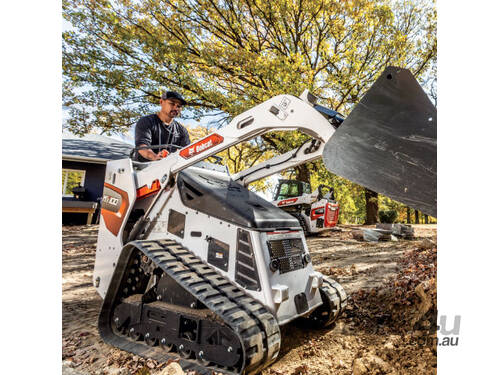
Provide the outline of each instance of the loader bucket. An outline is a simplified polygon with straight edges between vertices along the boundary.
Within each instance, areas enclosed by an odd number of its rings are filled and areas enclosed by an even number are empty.
[[[336,131],[325,146],[323,154],[324,163],[331,172],[432,216],[437,217],[436,196],[436,146],[437,132],[436,109],[409,70],[395,67],[388,67],[377,80]]]

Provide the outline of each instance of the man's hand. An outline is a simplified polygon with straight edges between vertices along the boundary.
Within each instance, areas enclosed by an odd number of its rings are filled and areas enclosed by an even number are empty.
[[[161,156],[155,153],[150,149],[139,149],[138,151],[139,153],[142,157],[152,161],[161,160],[162,158]],[[137,147],[142,147],[146,146],[147,148],[147,145],[140,145]]]

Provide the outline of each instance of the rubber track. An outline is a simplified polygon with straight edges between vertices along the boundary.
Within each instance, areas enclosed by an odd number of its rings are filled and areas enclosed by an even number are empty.
[[[221,275],[190,252],[172,240],[145,240],[132,242],[125,246],[120,256],[99,316],[99,330],[103,340],[109,344],[141,356],[154,359],[160,362],[164,362],[171,358],[178,359],[177,355],[166,352],[156,347],[150,347],[142,342],[134,342],[125,337],[116,335],[111,328],[112,313],[115,305],[114,301],[119,295],[119,289],[124,273],[134,249],[137,249],[149,258],[160,268],[222,319],[233,331],[239,338],[242,346],[245,366],[238,372],[231,372],[215,367],[206,368],[192,360],[180,359],[180,363],[184,370],[195,370],[202,374],[210,374],[215,371],[227,374],[254,374],[266,367],[278,357],[281,341],[281,337],[278,324],[275,318],[260,302],[249,296],[241,289]]]
[[[341,314],[345,309],[347,305],[347,295],[343,287],[334,280],[324,275],[323,276],[323,283],[320,289],[325,293],[328,298],[330,302],[330,315],[327,321],[324,325],[326,327],[334,323]]]

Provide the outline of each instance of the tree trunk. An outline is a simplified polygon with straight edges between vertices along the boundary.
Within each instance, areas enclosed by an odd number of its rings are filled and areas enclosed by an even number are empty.
[[[305,183],[310,183],[310,172],[306,164],[302,164],[300,165],[295,167],[295,169],[297,173],[297,179],[300,181],[307,182]]]
[[[428,224],[429,223],[428,216],[426,213],[424,216],[424,220],[425,224]]]
[[[406,207],[407,219],[407,224],[411,224],[411,210],[409,206]]]
[[[419,211],[417,210],[415,210],[415,223],[418,224],[419,224]]]
[[[373,191],[366,188],[365,189],[366,212],[366,218],[365,225],[376,224],[378,221],[378,193]]]

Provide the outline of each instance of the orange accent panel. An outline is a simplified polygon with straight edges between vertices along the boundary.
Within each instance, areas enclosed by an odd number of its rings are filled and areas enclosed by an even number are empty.
[[[225,138],[215,133],[213,133],[197,142],[179,151],[179,155],[185,159],[188,159],[194,156],[223,142]]]
[[[124,216],[127,211],[129,204],[128,194],[124,191],[118,188],[107,183],[104,183],[104,187],[108,188],[117,193],[121,196],[121,203],[117,213],[102,207],[100,211],[107,229],[116,236],[117,236],[123,222]],[[103,193],[103,199],[106,197]]]
[[[161,188],[161,185],[158,179],[157,179],[152,182],[150,189],[147,185],[143,186],[136,190],[136,198],[138,199],[147,197],[157,193]]]

